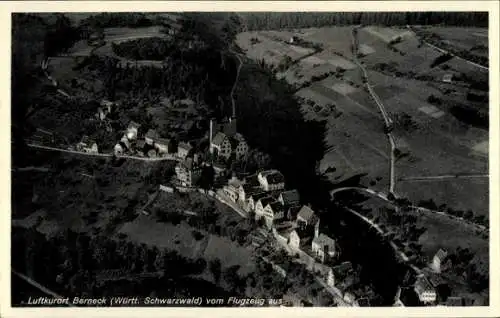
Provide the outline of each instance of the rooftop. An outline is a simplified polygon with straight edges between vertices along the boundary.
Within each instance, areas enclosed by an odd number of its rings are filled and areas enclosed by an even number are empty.
[[[134,121],[130,121],[128,127],[131,128],[140,128],[138,127],[142,126]]]
[[[425,291],[434,290],[428,279],[424,276],[419,276],[421,277],[418,277],[415,283],[415,289],[417,293],[421,293]]]
[[[301,217],[303,219],[307,222],[309,222],[313,220],[314,215],[314,211],[309,207],[304,205],[299,211],[297,217]]]
[[[158,137],[159,138],[156,138],[155,142],[158,144],[168,145],[170,142],[170,140],[166,138],[162,138]]]
[[[158,134],[156,130],[152,129],[149,129],[146,134],[145,137],[152,139],[154,139],[158,138]]]
[[[294,189],[294,190],[285,191],[281,193],[281,195],[283,199],[284,205],[291,205],[299,203],[300,199],[300,196],[297,190]]]
[[[335,240],[334,240],[328,236],[322,233],[317,237],[315,237],[312,242],[321,246],[328,246],[332,252],[335,248]]]
[[[188,151],[192,149],[192,146],[190,144],[183,142],[179,142],[178,147],[178,148],[183,149]]]
[[[441,260],[441,261],[445,259],[447,255],[448,254],[446,250],[440,248],[436,253],[435,256],[436,257]]]

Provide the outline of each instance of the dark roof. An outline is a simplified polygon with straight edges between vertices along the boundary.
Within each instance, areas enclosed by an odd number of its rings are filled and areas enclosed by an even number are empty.
[[[145,141],[143,140],[138,140],[136,144],[136,147],[141,148],[141,149],[144,148],[145,144]]]
[[[434,290],[432,286],[428,280],[425,276],[420,276],[422,277],[418,277],[415,283],[415,289],[417,293],[421,293],[427,290]]]
[[[300,210],[298,213],[297,217],[299,217],[299,216],[307,222],[309,223],[309,222],[313,220],[314,215],[314,211],[310,208],[309,207],[304,205]]]
[[[294,189],[294,190],[285,191],[281,193],[281,195],[283,199],[284,205],[291,205],[296,204],[300,201],[300,197],[298,191]]]
[[[271,208],[273,211],[274,212],[278,212],[283,210],[283,207],[280,202],[276,201],[274,202],[273,202],[269,204]]]
[[[162,144],[167,145],[170,143],[170,140],[166,138],[158,138],[154,141],[158,144]]]
[[[260,200],[263,207],[265,207],[269,204],[273,202],[274,202],[275,199],[274,198],[270,196],[267,196],[260,199]]]
[[[268,197],[268,193],[266,192],[258,192],[260,193],[256,193],[251,196],[255,202],[256,201],[257,201],[261,199],[262,198]]]
[[[149,129],[146,134],[145,137],[149,138],[154,139],[158,138],[158,133],[153,129]]]
[[[261,172],[262,177],[266,178],[268,183],[271,184],[283,183],[284,181],[284,177],[282,173],[276,170],[267,170],[269,171],[265,171]]]
[[[222,145],[222,144],[227,137],[226,134],[222,133],[223,132],[218,132],[215,136],[212,141],[212,144],[219,146]]]

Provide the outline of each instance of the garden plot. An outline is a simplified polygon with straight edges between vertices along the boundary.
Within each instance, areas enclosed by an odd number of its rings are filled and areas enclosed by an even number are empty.
[[[339,52],[346,56],[351,56],[351,45],[352,41],[351,32],[353,28],[351,25],[346,27],[329,27],[316,29],[305,29],[303,30],[305,33],[301,35],[304,40],[322,44],[325,50],[331,49]]]

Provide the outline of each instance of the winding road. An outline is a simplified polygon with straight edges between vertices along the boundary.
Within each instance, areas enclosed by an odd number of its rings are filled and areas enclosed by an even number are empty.
[[[61,152],[70,153],[80,155],[98,157],[113,157],[129,159],[136,160],[153,162],[166,161],[181,161],[181,158],[177,157],[173,155],[169,155],[157,158],[150,158],[134,156],[122,155],[118,155],[103,153],[90,153],[84,152],[53,147],[39,145],[28,143],[26,146],[38,149]]]

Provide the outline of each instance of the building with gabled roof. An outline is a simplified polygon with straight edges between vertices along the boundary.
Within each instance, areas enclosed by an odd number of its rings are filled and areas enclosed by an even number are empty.
[[[210,148],[211,152],[216,154],[217,156],[221,156],[225,158],[229,158],[231,155],[232,150],[232,146],[230,140],[227,136],[227,135],[222,132],[218,132],[215,136],[211,142]]]
[[[424,275],[417,277],[417,279],[414,285],[414,289],[419,299],[422,303],[427,304],[433,303],[436,301],[437,297],[436,291],[428,280]]]
[[[179,142],[178,147],[177,155],[181,158],[184,159],[189,156],[190,153],[193,148],[189,143],[183,142]]]
[[[311,248],[314,255],[317,258],[323,263],[329,259],[333,259],[336,255],[336,244],[334,240],[325,234],[321,233],[313,239]]]
[[[263,190],[267,191],[280,190],[284,189],[285,183],[285,179],[282,173],[277,170],[273,169],[272,170],[268,170],[264,171],[258,173],[257,177],[260,184],[263,189]]]
[[[441,266],[444,262],[448,254],[446,250],[440,248],[436,253],[433,258],[432,265],[431,263],[431,267],[436,273],[440,273],[441,271]]]
[[[189,187],[194,186],[201,176],[202,167],[198,165],[194,162],[192,158],[187,158],[176,165],[175,169],[176,177],[180,184],[183,186]]]
[[[134,121],[130,121],[127,129],[126,136],[129,140],[133,140],[137,139],[138,133],[138,129],[142,126]]]
[[[297,205],[300,203],[300,196],[297,190],[293,190],[283,191],[278,198],[278,201],[283,205],[289,207]]]
[[[296,221],[299,226],[303,228],[314,225],[316,221],[316,217],[314,212],[309,206],[303,205],[298,212]]]
[[[158,137],[159,139],[159,135],[155,129],[149,129],[145,135],[145,142],[150,145],[153,145],[155,141],[156,141]]]

